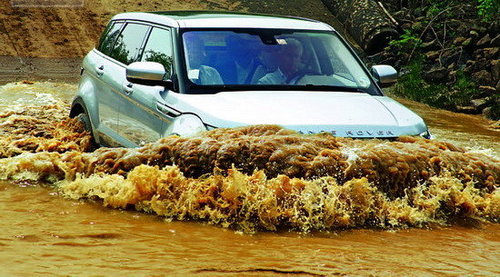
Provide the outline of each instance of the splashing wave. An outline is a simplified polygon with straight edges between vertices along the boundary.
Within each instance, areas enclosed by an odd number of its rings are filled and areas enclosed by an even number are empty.
[[[333,137],[327,134],[303,135],[275,126],[264,125],[229,129],[217,129],[189,138],[171,136],[137,149],[113,148],[101,148],[92,152],[89,135],[77,120],[67,118],[67,109],[63,103],[51,103],[46,106],[17,108],[0,113],[0,180],[41,182],[53,184],[64,196],[76,199],[101,199],[104,205],[116,208],[132,208],[179,220],[196,219],[248,231],[285,229],[314,230],[363,227],[388,228],[410,226],[423,226],[430,223],[446,223],[458,216],[496,222],[500,219],[500,194],[498,188],[500,165],[498,157],[475,151],[469,151],[446,142],[434,141],[411,137],[403,137],[393,141],[383,140],[357,140]]]

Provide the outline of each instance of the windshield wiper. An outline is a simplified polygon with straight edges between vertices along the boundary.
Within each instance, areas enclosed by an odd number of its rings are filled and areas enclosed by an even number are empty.
[[[349,92],[354,92],[365,93],[367,92],[359,88],[353,87],[340,86],[322,85],[306,84],[298,87],[305,87],[309,89],[319,90],[336,91],[340,91],[340,92],[344,91]]]
[[[328,91],[367,93],[367,92],[359,88],[341,86],[319,85],[310,84],[302,85],[265,85],[245,84],[209,85],[198,85],[194,84],[190,87],[203,90],[231,91],[250,90],[256,91],[263,90],[290,90],[294,91],[301,90]]]

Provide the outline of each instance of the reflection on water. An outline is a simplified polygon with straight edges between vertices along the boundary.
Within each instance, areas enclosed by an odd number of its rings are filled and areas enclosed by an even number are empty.
[[[66,118],[69,102],[76,86],[63,84],[37,83],[33,84],[10,84],[0,87],[0,138],[1,142],[0,177],[10,182],[0,183],[1,220],[9,226],[0,237],[0,272],[7,275],[20,275],[24,273],[74,275],[88,270],[105,275],[119,275],[125,270],[141,275],[155,275],[167,272],[198,274],[259,275],[290,273],[309,275],[338,274],[383,275],[399,273],[415,275],[430,274],[499,274],[495,265],[500,257],[497,223],[500,216],[499,169],[497,131],[489,130],[482,121],[461,120],[465,126],[470,122],[477,127],[460,127],[449,113],[433,110],[429,111],[443,127],[428,119],[431,129],[440,138],[432,142],[421,139],[405,138],[395,141],[341,139],[323,135],[304,136],[273,126],[265,126],[227,130],[215,130],[195,138],[170,137],[138,149],[102,149],[88,153],[88,135],[81,132],[78,122]],[[458,140],[455,146],[446,142],[454,138],[445,135],[457,131],[464,132],[484,149],[470,149]],[[244,231],[267,230],[298,230],[310,233],[283,232],[248,235],[222,228],[204,225],[199,220]],[[109,207],[135,209],[165,216],[161,218],[131,211],[109,210],[94,201]],[[380,230],[407,226],[425,226],[433,229]],[[372,227],[373,230],[339,231],[346,228]],[[198,222],[163,222],[164,218]],[[412,104],[417,112],[424,111],[418,104]],[[83,202],[61,198],[87,199]]]

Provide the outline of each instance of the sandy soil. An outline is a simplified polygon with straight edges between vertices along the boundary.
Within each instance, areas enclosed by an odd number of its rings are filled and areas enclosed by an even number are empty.
[[[197,1],[176,1],[172,0],[162,1],[141,1],[97,0],[83,0],[83,6],[64,8],[39,7],[19,8],[12,5],[10,0],[0,0],[0,55],[28,57],[82,57],[93,47],[106,23],[114,14],[126,11],[155,10],[169,9],[208,8]]]

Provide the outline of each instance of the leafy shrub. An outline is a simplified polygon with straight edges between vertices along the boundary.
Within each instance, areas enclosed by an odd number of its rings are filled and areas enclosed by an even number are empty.
[[[394,47],[400,52],[406,52],[418,47],[422,44],[422,40],[414,34],[411,30],[405,29],[403,34],[401,35],[399,40],[393,40],[388,44]]]
[[[478,4],[477,8],[478,10],[478,14],[482,19],[484,21],[489,22],[496,18],[500,13],[500,1],[496,0],[477,0]]]
[[[445,84],[435,84],[426,82],[422,77],[424,72],[423,65],[424,60],[422,56],[416,58],[406,67],[407,73],[402,76],[395,87],[394,92],[398,95],[436,107],[454,110],[456,106],[468,105],[470,101],[478,92],[477,85],[462,71],[457,71],[456,76],[456,81],[451,88],[446,86]]]

